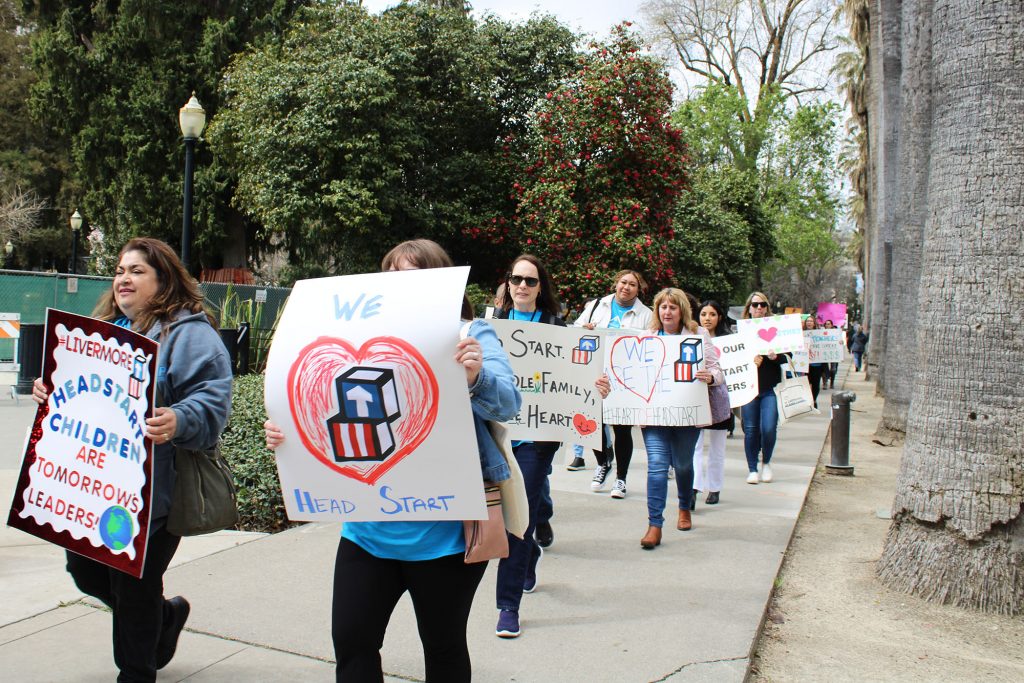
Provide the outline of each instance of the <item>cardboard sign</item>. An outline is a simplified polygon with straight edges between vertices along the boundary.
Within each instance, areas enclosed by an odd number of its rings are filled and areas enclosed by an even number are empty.
[[[786,353],[803,348],[802,322],[800,314],[770,316],[763,318],[740,319],[737,324],[737,332],[746,337],[748,344],[755,355],[767,355],[771,353]]]
[[[144,567],[150,520],[152,481],[152,443],[144,436],[145,420],[153,415],[158,344],[144,336],[113,324],[48,308],[46,323],[42,380],[52,388],[47,403],[38,407],[25,453],[7,524],[138,578]]]
[[[758,386],[757,369],[754,363],[754,354],[747,345],[744,337],[739,334],[731,334],[713,338],[712,343],[720,350],[719,364],[725,378],[726,386],[728,390],[731,408],[741,407],[756,398],[759,390]]]
[[[826,321],[831,320],[835,327],[840,328],[845,327],[847,323],[847,304],[824,302],[818,302],[816,312],[816,318],[818,326],[822,327]]]
[[[601,400],[594,384],[603,371],[600,350],[604,342],[603,335],[597,331],[512,320],[490,320],[498,333],[513,368],[523,401],[520,413],[514,421],[507,423],[512,440],[561,441],[581,444],[586,447],[600,450],[602,429]]]
[[[610,380],[611,392],[603,403],[603,416],[605,424],[618,424],[652,426],[702,426],[712,424],[707,384],[696,379],[695,371],[704,369],[704,350],[702,336],[670,336],[617,334],[609,333],[605,340],[605,372]]]
[[[427,520],[485,519],[486,515],[477,443],[465,372],[453,359],[460,334],[460,313],[468,267],[403,271],[297,281],[280,320],[269,355],[264,396],[269,417],[285,432],[285,443],[275,452],[288,518],[302,521]]]
[[[808,363],[838,363],[843,361],[845,350],[845,331],[837,329],[816,329],[804,331],[804,336],[809,358]]]

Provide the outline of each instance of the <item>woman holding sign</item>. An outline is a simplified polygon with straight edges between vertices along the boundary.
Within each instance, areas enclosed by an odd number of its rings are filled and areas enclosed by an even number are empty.
[[[789,354],[771,354],[754,356],[758,379],[758,396],[741,408],[744,436],[744,444],[749,473],[746,480],[747,484],[767,483],[772,481],[773,474],[769,464],[775,447],[778,422],[778,408],[774,388],[781,380],[781,366],[789,360]],[[742,315],[744,319],[769,317],[771,313],[768,297],[761,292],[754,292],[747,298]],[[763,460],[759,476],[758,465],[759,456]]]
[[[540,522],[548,525],[547,532],[550,536],[551,505],[548,478],[555,453],[561,444],[557,442],[533,441],[515,441],[512,449],[523,475],[529,510],[529,524],[523,540],[509,534],[509,556],[499,562],[496,591],[497,607],[500,611],[495,633],[500,637],[513,638],[520,635],[519,610],[523,593],[531,593],[537,586],[537,566],[543,552],[534,536]],[[496,318],[548,324],[565,327],[565,323],[558,314],[560,309],[548,271],[540,260],[529,254],[523,254],[513,261],[497,303]]]
[[[588,303],[574,323],[575,326],[587,329],[603,328],[610,329],[646,329],[651,325],[652,311],[640,301],[640,295],[646,291],[647,284],[638,272],[631,270],[622,270],[614,276],[614,293]],[[614,458],[616,462],[616,481],[611,493],[612,498],[624,498],[626,494],[626,478],[633,451],[632,425],[614,425]],[[611,467],[611,449],[605,431],[602,451],[594,451],[598,462],[591,486],[594,491],[602,490]]]
[[[332,634],[337,662],[337,681],[383,681],[380,652],[393,609],[406,591],[410,593],[424,652],[426,681],[461,683],[471,681],[471,665],[466,639],[466,628],[474,595],[488,563],[466,563],[463,523],[458,521],[345,522],[336,557],[332,614]],[[463,367],[470,395],[483,479],[499,483],[511,477],[508,465],[488,429],[487,421],[505,422],[517,416],[521,403],[512,368],[491,325],[476,319],[454,349],[454,361]],[[420,239],[401,243],[383,257],[382,271],[397,271],[454,266],[446,252],[432,240]],[[267,447],[274,451],[285,439],[279,426],[269,421],[264,424]],[[473,311],[467,298],[463,301],[462,319],[472,321]]]
[[[809,363],[808,370],[808,378],[812,394],[813,404],[817,409],[817,399],[820,392],[822,378],[827,369],[827,363]],[[804,320],[803,329],[806,331],[814,331],[817,327],[814,316],[809,316]]]
[[[641,547],[650,550],[661,544],[668,484],[667,477],[669,466],[674,469],[677,487],[678,505],[677,530],[686,531],[692,528],[690,505],[693,486],[693,453],[702,426],[680,426],[676,427],[648,426],[641,429],[648,456],[647,496],[649,527],[641,542]],[[724,378],[718,365],[719,352],[712,343],[707,331],[693,321],[690,305],[684,292],[674,287],[660,291],[654,300],[655,318],[650,329],[658,335],[674,335],[691,334],[700,336],[705,360],[705,368],[694,373],[695,380],[710,385],[724,385]],[[598,386],[604,397],[610,388],[606,375]]]
[[[146,436],[152,441],[154,464],[149,538],[142,577],[138,579],[74,553],[67,552],[67,568],[79,589],[105,603],[113,611],[113,658],[120,671],[117,681],[155,681],[157,670],[167,665],[175,653],[178,638],[191,609],[188,602],[180,596],[168,600],[163,597],[163,575],[181,539],[165,530],[176,478],[174,462],[176,447],[205,450],[215,447],[230,414],[232,377],[228,355],[211,318],[203,309],[203,295],[168,244],[151,238],[135,238],[121,249],[111,291],[102,297],[92,316],[147,335],[161,344],[156,380],[157,394],[165,407],[156,408],[153,417],[146,420]],[[37,378],[32,397],[41,404],[47,401],[50,388]]]
[[[693,463],[694,469],[693,498],[691,502],[691,510],[695,507],[697,492],[707,490],[706,504],[713,505],[718,503],[724,479],[726,433],[734,419],[730,407],[728,392],[724,383],[709,386],[709,398],[713,424],[703,429],[695,450]],[[700,325],[712,338],[729,334],[726,311],[716,300],[707,300],[700,306],[699,319]],[[709,446],[705,472],[705,462],[703,445],[706,440]]]

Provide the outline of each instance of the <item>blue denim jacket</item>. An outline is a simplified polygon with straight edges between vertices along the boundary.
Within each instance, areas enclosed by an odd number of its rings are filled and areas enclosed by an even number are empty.
[[[485,480],[497,482],[505,480],[512,476],[501,452],[491,436],[486,421],[490,420],[505,422],[514,418],[519,412],[522,399],[516,386],[514,374],[503,349],[493,328],[483,320],[474,320],[468,329],[468,335],[474,337],[480,343],[483,355],[483,364],[475,384],[469,388],[477,439],[482,475]]]

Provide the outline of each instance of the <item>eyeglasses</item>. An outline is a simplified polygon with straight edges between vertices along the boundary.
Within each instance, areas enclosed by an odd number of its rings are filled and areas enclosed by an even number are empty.
[[[514,286],[518,286],[525,282],[528,287],[534,287],[538,286],[540,282],[538,278],[532,277],[526,277],[518,275],[509,275],[508,278],[509,283]]]
[[[750,307],[753,308],[767,308],[769,303],[765,302],[757,302],[755,301],[750,303]]]

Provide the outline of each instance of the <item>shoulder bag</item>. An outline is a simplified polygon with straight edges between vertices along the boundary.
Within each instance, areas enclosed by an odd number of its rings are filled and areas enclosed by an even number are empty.
[[[176,447],[175,463],[177,474],[167,525],[167,532],[181,536],[190,536],[211,533],[236,526],[238,519],[236,492],[232,473],[218,446],[211,450],[195,450]]]
[[[821,414],[815,406],[807,376],[797,376],[788,364],[782,364],[781,369],[782,377],[780,382],[774,387],[778,408],[779,424],[782,425],[791,420],[810,414]]]

